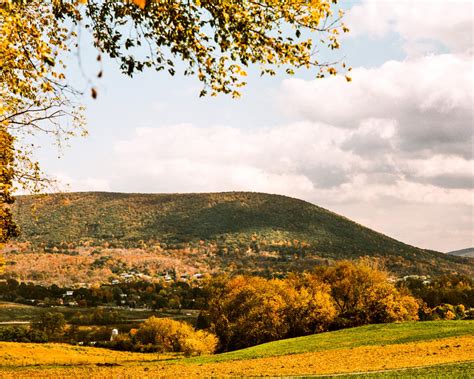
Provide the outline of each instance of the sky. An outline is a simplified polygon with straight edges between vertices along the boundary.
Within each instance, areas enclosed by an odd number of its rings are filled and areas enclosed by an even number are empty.
[[[352,31],[342,39],[340,57],[353,67],[351,84],[342,77],[314,79],[316,72],[300,71],[293,77],[282,75],[262,79],[253,68],[241,99],[235,100],[223,95],[216,98],[199,98],[200,85],[195,79],[178,76],[172,78],[163,73],[147,72],[130,79],[120,74],[115,62],[104,60],[104,77],[95,83],[100,96],[95,100],[85,97],[88,137],[72,140],[69,147],[59,152],[46,142],[36,154],[46,172],[57,179],[70,191],[104,191],[156,193],[238,191],[253,191],[282,194],[306,200],[345,216],[368,227],[415,246],[442,251],[448,251],[474,246],[474,184],[473,93],[474,89],[473,42],[474,3],[470,1],[429,0],[405,1],[362,0],[341,2],[346,11],[345,22]],[[93,77],[99,70],[92,47],[81,52],[86,74],[74,73],[76,80]]]

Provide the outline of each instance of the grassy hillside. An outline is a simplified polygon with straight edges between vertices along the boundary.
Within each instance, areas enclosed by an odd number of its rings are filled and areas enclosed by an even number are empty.
[[[356,377],[363,377],[371,372],[383,372],[383,377],[411,377],[410,375],[429,375],[434,374],[462,378],[473,369],[473,358],[474,341],[472,321],[431,322],[382,325],[349,329],[271,343],[227,354],[195,358],[186,358],[167,355],[128,353],[95,348],[54,344],[33,344],[0,342],[0,378],[37,377],[174,377],[178,373],[183,377],[206,377],[277,376],[364,373]]]
[[[202,358],[194,358],[194,362],[204,363],[269,357],[341,349],[351,349],[364,346],[389,345],[402,344],[468,335],[474,336],[474,320],[457,320],[455,321],[437,321],[376,324],[353,328],[276,341],[263,344],[240,350]]]
[[[367,255],[384,257],[389,268],[400,273],[426,273],[451,271],[472,272],[472,265],[468,259],[420,249],[405,244],[369,229],[329,211],[307,202],[283,196],[255,193],[238,192],[201,194],[130,194],[93,192],[58,194],[41,197],[18,197],[14,211],[22,232],[21,240],[41,244],[57,245],[64,243],[103,245],[104,244],[121,247],[158,246],[163,249],[203,248],[209,254],[216,256],[216,265],[224,265],[237,258],[243,261],[247,258],[265,257],[265,265],[277,264],[282,267],[299,267],[295,260],[302,260],[299,268],[313,265],[317,259],[331,259],[352,258]]]

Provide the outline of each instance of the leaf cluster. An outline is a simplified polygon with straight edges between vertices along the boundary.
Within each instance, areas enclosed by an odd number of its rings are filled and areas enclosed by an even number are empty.
[[[80,12],[71,11],[71,1],[58,1],[55,13],[63,17],[68,17],[92,31],[97,49],[119,60],[122,71],[131,76],[148,67],[174,75],[177,69],[177,61],[185,64],[184,74],[196,76],[204,85],[200,95],[226,93],[236,97],[240,96],[239,88],[245,85],[246,66],[259,65],[261,74],[276,75],[276,67],[283,67],[289,75],[293,73],[296,67],[316,67],[317,77],[337,74],[336,63],[320,62],[320,48],[339,49],[338,35],[349,30],[341,21],[342,12],[335,14],[335,0],[291,1],[267,0],[259,1],[171,0],[126,1],[120,0],[104,1],[89,0],[84,2],[84,9]]]

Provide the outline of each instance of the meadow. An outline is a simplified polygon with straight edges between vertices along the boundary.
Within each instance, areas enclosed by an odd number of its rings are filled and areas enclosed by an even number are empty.
[[[163,377],[179,375],[183,377],[222,376],[306,376],[355,373],[357,377],[414,377],[426,374],[435,377],[440,373],[445,377],[461,378],[474,368],[474,321],[441,321],[433,322],[374,325],[331,332],[274,342],[230,353],[204,357],[186,358],[182,356],[117,352],[103,349],[55,344],[0,343],[0,378],[42,377]]]

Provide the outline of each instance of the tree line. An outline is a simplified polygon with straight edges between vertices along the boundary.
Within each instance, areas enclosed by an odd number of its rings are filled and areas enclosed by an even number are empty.
[[[257,277],[239,276],[233,278],[221,277],[214,279],[207,288],[209,298],[208,307],[202,314],[198,321],[198,326],[206,326],[219,337],[219,351],[228,351],[276,340],[366,324],[417,320],[420,302],[406,290],[397,288],[388,281],[388,274],[371,261],[362,259],[357,262],[341,261],[333,266],[316,268],[313,272],[308,272],[301,274],[292,274],[283,279],[266,279]]]
[[[110,306],[144,307],[156,310],[163,309],[201,309],[206,301],[203,289],[197,284],[176,281],[172,282],[159,282],[137,281],[125,282],[113,285],[104,285],[74,289],[69,287],[63,288],[56,285],[46,286],[31,283],[19,282],[14,279],[8,279],[0,283],[0,299],[20,303],[32,305],[55,306],[71,302],[81,307],[93,307],[105,305]],[[63,296],[68,292],[73,292],[70,296]]]

